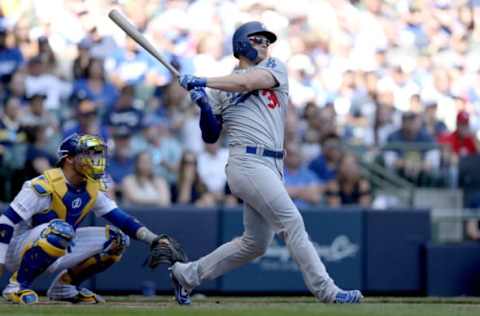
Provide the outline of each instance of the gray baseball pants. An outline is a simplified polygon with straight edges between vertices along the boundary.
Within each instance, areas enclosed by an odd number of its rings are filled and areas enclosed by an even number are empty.
[[[324,302],[332,302],[339,289],[329,276],[306,231],[302,216],[290,198],[282,181],[283,165],[282,160],[245,153],[245,147],[231,147],[229,160],[226,169],[228,182],[232,193],[244,201],[244,232],[242,236],[224,244],[209,254],[195,261],[187,263],[178,263],[173,266],[173,272],[182,285],[189,291],[200,284],[204,280],[211,280],[227,272],[243,265],[264,254],[276,233],[284,240],[292,257],[299,266],[307,286],[317,299]]]

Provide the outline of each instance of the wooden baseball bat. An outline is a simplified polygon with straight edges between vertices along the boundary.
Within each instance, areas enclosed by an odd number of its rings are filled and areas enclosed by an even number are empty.
[[[118,26],[129,36],[152,55],[156,59],[170,71],[175,77],[179,77],[180,73],[169,63],[161,53],[157,51],[150,41],[147,40],[144,35],[140,33],[134,25],[123,15],[117,10],[113,9],[108,13],[109,18]]]

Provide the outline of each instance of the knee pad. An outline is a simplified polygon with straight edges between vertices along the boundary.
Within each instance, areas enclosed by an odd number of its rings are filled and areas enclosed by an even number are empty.
[[[55,260],[64,255],[68,248],[70,246],[75,234],[73,227],[64,221],[59,220],[55,220],[50,222],[44,230],[40,233],[40,237],[35,241],[26,246],[22,254],[22,259],[17,274],[17,280],[21,287],[21,289],[29,288],[34,280],[50,266]]]
[[[114,256],[121,256],[128,247],[130,243],[130,238],[124,233],[119,229],[113,226],[106,225],[105,229],[106,237],[106,241],[103,246],[103,249],[102,253]]]
[[[52,220],[44,230],[40,233],[40,237],[33,245],[39,247],[52,257],[58,257],[63,256],[69,247],[73,245],[73,240],[75,236],[75,232],[72,226],[66,222],[61,220]]]

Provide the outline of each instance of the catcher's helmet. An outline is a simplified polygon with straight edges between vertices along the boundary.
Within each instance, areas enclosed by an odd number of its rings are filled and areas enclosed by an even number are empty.
[[[65,158],[70,156],[75,158],[75,162],[74,167],[76,171],[88,178],[96,179],[100,179],[104,174],[106,166],[106,145],[101,138],[91,135],[81,135],[74,133],[63,140],[57,152],[57,166],[62,166]]]
[[[277,37],[274,33],[266,29],[264,25],[257,21],[251,21],[253,22],[248,22],[238,27],[234,34],[232,39],[233,51],[235,57],[238,59],[240,55],[244,56],[250,60],[255,61],[257,57],[258,53],[252,46],[249,40],[249,36],[256,35],[263,35],[272,43],[276,41]]]

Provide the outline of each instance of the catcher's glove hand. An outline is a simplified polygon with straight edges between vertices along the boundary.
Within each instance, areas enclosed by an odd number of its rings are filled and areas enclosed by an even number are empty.
[[[152,241],[150,248],[150,253],[144,265],[148,265],[152,269],[156,268],[160,264],[167,264],[172,265],[176,262],[184,262],[188,261],[188,258],[180,243],[171,237],[165,234],[161,234],[156,238]]]

